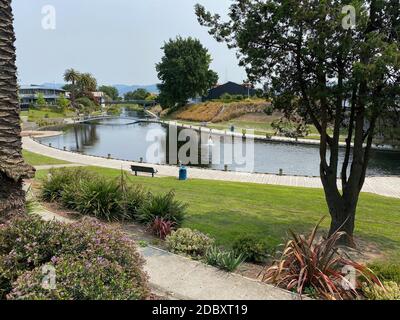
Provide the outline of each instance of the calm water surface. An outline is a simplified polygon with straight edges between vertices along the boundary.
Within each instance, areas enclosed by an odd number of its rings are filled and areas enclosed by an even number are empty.
[[[144,162],[165,164],[170,163],[174,164],[175,153],[170,150],[170,134],[166,126],[156,123],[141,122],[135,123],[136,119],[108,119],[97,122],[75,125],[64,128],[65,133],[60,136],[41,139],[41,143],[50,144],[56,148],[80,152],[85,154],[106,157],[109,153],[114,158],[126,160],[139,161],[142,157]],[[199,140],[195,164],[202,163],[201,166],[216,169],[223,170],[224,163],[228,163],[229,170],[266,173],[278,173],[281,167],[285,174],[319,176],[319,150],[317,146],[287,144],[256,141],[254,147],[254,152],[248,152],[254,155],[254,161],[248,161],[247,166],[240,164],[231,164],[229,158],[223,155],[232,147],[232,142],[224,142],[221,136],[206,136],[201,142]],[[373,150],[367,175],[400,175],[400,153]],[[211,156],[217,152],[213,147],[217,141],[221,141],[220,161],[214,164],[210,163]],[[143,114],[134,113],[129,115],[139,119],[144,118]],[[178,142],[178,150],[182,145],[186,142]],[[343,149],[339,159],[343,160]],[[155,136],[159,138],[155,140],[151,140]]]

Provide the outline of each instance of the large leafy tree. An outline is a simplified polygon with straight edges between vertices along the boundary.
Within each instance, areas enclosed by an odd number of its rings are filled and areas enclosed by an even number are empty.
[[[170,41],[164,44],[164,56],[159,64],[155,65],[158,73],[158,77],[162,82],[159,86],[160,93],[159,98],[162,107],[174,108],[183,106],[187,103],[188,99],[199,96],[205,95],[210,88],[216,84],[218,80],[218,76],[214,71],[210,70],[211,57],[207,49],[203,47],[199,40],[191,38],[184,39],[180,37]]]
[[[399,110],[400,60],[399,44],[400,28],[400,1],[382,0],[353,1],[325,0],[235,0],[229,10],[229,21],[223,23],[219,15],[212,14],[200,5],[196,5],[196,13],[201,24],[208,27],[217,40],[227,42],[230,47],[237,49],[241,65],[246,68],[250,81],[266,81],[269,85],[274,107],[284,111],[286,115],[300,115],[304,122],[312,122],[320,133],[320,173],[331,218],[330,234],[338,230],[345,231],[348,235],[342,238],[343,243],[353,245],[356,209],[365,178],[378,119],[392,116]],[[339,140],[341,131],[346,131],[347,137],[343,164],[339,159]],[[352,5],[356,14],[356,25],[348,24],[351,20],[343,11],[346,5]],[[327,134],[329,125],[333,128],[333,133]],[[341,186],[337,179],[339,173],[341,180]]]
[[[131,92],[127,92],[124,96],[124,98],[126,101],[133,100],[146,100],[151,94],[146,89],[142,88],[138,88],[137,90]]]
[[[112,99],[110,100],[117,101],[119,96],[119,92],[118,89],[112,86],[108,86],[102,85],[104,86],[100,86],[98,90],[101,92],[102,92]]]
[[[22,187],[23,179],[32,177],[34,172],[33,168],[25,163],[22,156],[21,145],[19,107],[17,89],[16,67],[15,62],[16,57],[14,44],[15,38],[13,23],[13,18],[10,0],[0,0],[0,221],[3,221],[13,215],[22,214],[25,209],[25,193]]]

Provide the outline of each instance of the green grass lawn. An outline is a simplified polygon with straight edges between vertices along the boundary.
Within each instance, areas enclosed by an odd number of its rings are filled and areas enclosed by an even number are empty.
[[[43,165],[51,165],[66,164],[70,163],[65,161],[59,160],[45,156],[27,151],[23,149],[23,156],[27,163],[34,166]]]
[[[64,118],[71,117],[75,114],[71,111],[67,111],[66,113],[62,113],[54,111],[50,109],[38,109],[40,110],[33,109],[29,109],[29,111],[21,111],[21,116],[26,116],[28,117],[28,121],[33,122],[35,122],[39,120],[47,119],[51,119]]]
[[[216,238],[218,244],[228,246],[241,235],[251,234],[266,240],[272,245],[282,244],[287,238],[287,231],[291,229],[302,232],[310,231],[323,215],[328,215],[327,208],[322,190],[318,189],[288,187],[243,183],[200,180],[179,181],[174,178],[151,178],[129,176],[129,182],[139,184],[155,192],[166,192],[171,189],[175,190],[178,199],[189,204],[188,215],[184,226],[200,230]],[[400,200],[364,193],[360,198],[356,222],[356,235],[375,244],[394,261],[400,261]],[[90,169],[108,178],[117,178],[120,174],[119,170],[90,167]],[[37,171],[37,178],[46,177],[46,171]],[[328,216],[322,227],[327,228],[329,223]]]

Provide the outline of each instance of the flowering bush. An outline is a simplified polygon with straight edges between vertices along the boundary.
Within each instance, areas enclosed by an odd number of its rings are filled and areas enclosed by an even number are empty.
[[[196,258],[200,258],[204,256],[209,248],[214,244],[214,240],[206,235],[198,231],[187,228],[182,228],[172,232],[171,235],[167,236],[166,241],[167,246],[169,249],[171,251],[178,254],[182,254]]]
[[[136,249],[134,242],[126,237],[122,232],[114,228],[106,226],[92,219],[85,219],[84,221],[68,225],[55,222],[45,222],[35,216],[28,216],[15,219],[0,227],[0,292],[1,298],[17,299],[144,299],[148,296],[147,277],[142,270],[143,261]],[[42,288],[41,283],[43,278],[42,269],[43,265],[49,265],[54,267],[56,271],[56,289],[50,290]]]

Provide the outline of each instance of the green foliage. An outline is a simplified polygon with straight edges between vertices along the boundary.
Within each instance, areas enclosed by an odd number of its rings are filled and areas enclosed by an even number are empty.
[[[99,106],[90,98],[86,96],[84,96],[77,99],[76,100],[76,104],[79,110],[85,114],[89,114],[95,111],[99,110]]]
[[[203,47],[199,40],[191,38],[184,39],[179,37],[174,40],[170,40],[163,46],[164,54],[161,62],[156,65],[156,69],[158,73],[158,77],[161,81],[159,88],[160,92],[159,99],[160,103],[163,108],[171,108],[184,106],[189,98],[206,95],[209,89],[217,83],[218,77],[216,73],[210,69],[211,57],[207,49]]]
[[[81,168],[65,168],[61,170],[51,169],[48,176],[42,182],[41,195],[43,200],[51,202],[60,200],[62,198],[64,190],[68,185],[73,185],[78,183],[83,180],[84,181],[88,180],[95,176],[86,170]]]
[[[381,281],[391,282],[395,282],[399,284],[400,284],[400,265],[398,264],[387,262],[376,262],[368,265],[368,266],[375,274]]]
[[[376,284],[369,284],[371,285],[364,284],[363,289],[363,293],[368,300],[400,300],[400,286],[398,283],[394,282],[384,282],[382,287]]]
[[[274,110],[273,111],[273,106],[271,105],[269,106],[268,106],[264,109],[264,113],[270,116],[272,115]]]
[[[128,218],[123,207],[123,194],[117,181],[113,180],[109,181],[103,179],[94,178],[90,179],[81,180],[77,183],[72,183],[64,186],[64,190],[62,192],[61,202],[65,207],[76,211],[84,215],[88,215],[93,216],[99,219],[103,219],[109,221],[119,221]]]
[[[233,244],[233,251],[239,254],[243,255],[246,261],[260,263],[265,262],[268,256],[268,254],[272,253],[265,241],[262,241],[255,237],[249,236],[244,236],[237,239]]]
[[[138,211],[136,217],[137,221],[144,224],[150,224],[158,217],[175,223],[177,227],[181,226],[184,219],[186,213],[187,205],[175,199],[175,193],[171,191],[165,194],[155,195],[151,196],[149,200],[145,202],[142,206]]]
[[[127,186],[119,179],[110,180],[104,179],[84,169],[78,168],[65,168],[60,170],[51,169],[49,177],[45,178],[42,184],[42,198],[46,201],[59,201],[66,207],[75,210],[81,214],[93,216],[110,221],[121,220],[127,219],[132,220],[136,215],[138,210],[147,202],[151,195],[139,186]]]
[[[115,115],[119,116],[122,112],[122,106],[118,105],[111,105],[106,108],[106,109],[107,114],[110,115]]]
[[[124,207],[125,207],[130,220],[136,219],[139,210],[147,203],[151,200],[153,196],[151,192],[145,189],[139,185],[134,185],[126,188],[124,198]]]
[[[235,271],[244,261],[246,257],[242,254],[238,254],[233,251],[225,251],[221,250],[215,246],[213,246],[207,250],[205,257],[205,261],[210,265],[221,269],[230,272]]]
[[[58,99],[57,102],[58,110],[62,112],[64,112],[68,109],[70,105],[70,101],[66,98],[64,94],[60,94]]]
[[[144,88],[140,88],[132,92],[129,92],[124,95],[124,99],[125,101],[140,100],[145,100],[152,95]]]
[[[69,225],[59,223],[54,221],[46,222],[39,217],[34,215],[15,218],[0,227],[0,299],[66,299],[70,300],[137,299],[143,299],[148,296],[147,277],[142,270],[143,262],[132,240],[128,239],[121,231],[92,220],[86,220]],[[43,272],[44,265],[54,267],[56,272],[56,289],[46,290],[42,288]]]
[[[201,258],[205,255],[207,251],[213,244],[215,240],[198,231],[187,228],[182,228],[172,232],[166,239],[166,244],[169,250],[174,253],[186,255],[192,257],[196,259]]]
[[[64,74],[64,80],[70,83],[63,87],[65,91],[66,90],[71,92],[71,99],[74,107],[78,107],[76,105],[75,99],[79,97],[80,98],[86,97],[87,98],[92,98],[92,92],[95,92],[97,89],[97,80],[89,73],[81,73],[73,69],[67,69]]]
[[[373,139],[376,133],[377,119],[396,114],[400,104],[400,36],[398,20],[399,12],[391,0],[371,1],[346,1],[328,0],[324,1],[266,0],[233,0],[230,5],[227,22],[220,15],[210,13],[201,5],[196,5],[196,14],[201,25],[206,26],[217,41],[226,42],[229,47],[237,50],[241,66],[245,66],[249,83],[263,82],[267,84],[266,96],[271,97],[275,110],[281,110],[286,117],[299,116],[302,124],[312,123],[321,135],[320,151],[321,175],[326,193],[334,196],[327,196],[328,208],[334,208],[344,204],[343,214],[337,216],[334,210],[330,212],[336,223],[332,225],[331,233],[339,227],[351,233],[344,239],[349,245],[354,228],[355,209],[362,184],[355,184],[351,181],[364,181]],[[345,154],[352,154],[341,163],[338,150],[341,130],[348,132],[348,141]],[[343,25],[347,17],[342,12],[345,4],[354,6],[357,22],[353,25]],[[302,127],[296,125],[296,130],[283,132],[284,136],[298,137],[303,135]],[[336,182],[338,167],[341,172],[343,191],[339,190]],[[328,129],[333,125],[333,135]],[[346,103],[349,109],[343,108]]]
[[[116,101],[118,100],[119,94],[118,89],[112,86],[106,86],[104,85],[99,87],[98,91],[102,92],[108,96],[111,100]]]
[[[38,93],[36,96],[36,106],[41,107],[39,108],[47,107],[47,103],[43,94],[42,93]]]
[[[309,129],[307,125],[300,119],[299,118],[291,117],[291,119],[288,119],[284,118],[274,121],[271,123],[271,127],[275,130],[275,135],[287,137],[292,138],[298,138],[307,136],[309,133]]]
[[[232,95],[228,93],[225,93],[217,100],[225,103],[238,102],[243,100],[246,98],[242,95]]]
[[[343,270],[345,266],[350,266],[354,268],[355,272],[359,279],[365,279],[371,283],[381,284],[378,279],[365,267],[347,258],[342,254],[337,251],[338,240],[343,236],[344,232],[337,232],[327,238],[318,239],[317,233],[322,220],[307,237],[290,231],[292,239],[288,241],[282,253],[281,258],[265,271],[263,278],[265,282],[280,286],[290,291],[294,290],[300,295],[304,294],[306,289],[317,293],[319,297],[329,300],[338,300],[356,298],[360,295],[355,288],[360,287],[360,280],[355,287],[350,290],[341,284],[347,280],[346,275]]]

